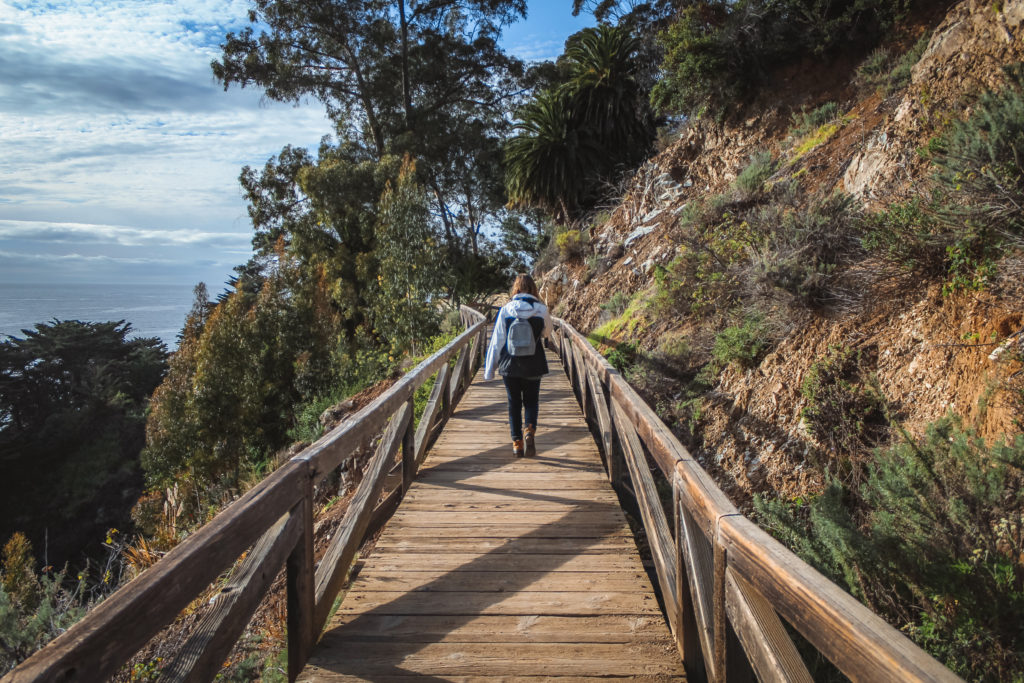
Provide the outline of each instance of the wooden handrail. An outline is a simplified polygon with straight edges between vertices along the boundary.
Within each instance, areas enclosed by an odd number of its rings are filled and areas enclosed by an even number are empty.
[[[622,492],[629,482],[647,534],[670,625],[690,679],[718,681],[766,680],[811,681],[811,677],[783,623],[783,618],[852,681],[957,681],[962,680],[899,632],[743,516],[652,410],[586,338],[561,319],[555,318],[555,341],[566,372],[601,445],[610,481]],[[646,461],[649,454],[673,489],[674,528],[670,528]]]
[[[172,663],[163,671],[161,680],[212,680],[282,566],[286,568],[287,587],[289,679],[294,680],[306,662],[348,572],[352,559],[387,502],[401,497],[439,426],[445,422],[479,364],[487,320],[483,315],[463,305],[459,315],[466,330],[438,352],[427,358],[366,407],[312,444],[182,542],[140,576],[113,594],[67,631],[2,678],[3,683],[30,681],[97,681],[111,678],[132,656],[234,565],[245,550],[253,549],[219,593],[211,612]],[[385,432],[319,569],[313,564],[313,494],[314,486],[384,428]],[[436,373],[435,388],[417,430],[412,413],[414,391]],[[377,505],[393,461],[400,450],[402,474],[395,493]],[[451,371],[450,362],[458,355],[457,370]]]

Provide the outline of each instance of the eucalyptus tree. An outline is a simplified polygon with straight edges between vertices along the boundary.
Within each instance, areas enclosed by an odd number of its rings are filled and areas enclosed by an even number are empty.
[[[465,250],[477,254],[480,229],[503,211],[504,199],[501,188],[500,146],[509,126],[505,113],[521,87],[523,64],[502,52],[496,43],[503,26],[525,15],[525,0],[400,0],[396,3],[377,0],[253,0],[249,27],[225,37],[221,59],[212,64],[215,76],[226,86],[258,87],[271,99],[296,102],[311,96],[325,105],[346,145],[353,145],[374,161],[410,153],[417,161],[417,170],[431,198],[431,215],[439,224],[451,255]],[[291,156],[266,181],[290,167]]]

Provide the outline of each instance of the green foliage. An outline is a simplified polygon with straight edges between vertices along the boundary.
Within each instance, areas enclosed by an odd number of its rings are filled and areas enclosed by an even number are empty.
[[[373,256],[377,205],[387,180],[393,180],[404,155],[416,159],[418,182],[431,190],[425,197],[440,250],[445,293],[458,300],[505,285],[518,257],[503,248],[504,227],[513,227],[503,187],[502,140],[511,127],[506,108],[522,89],[523,63],[504,54],[497,43],[503,26],[526,13],[523,0],[463,4],[449,0],[392,7],[386,3],[339,0],[326,8],[314,0],[254,0],[247,26],[226,36],[219,59],[212,64],[214,75],[225,86],[257,87],[270,99],[295,103],[309,96],[322,102],[335,125],[338,143],[324,141],[315,159],[306,152],[288,147],[259,176],[246,168],[243,179],[255,228],[257,253],[268,259],[282,237],[289,252],[309,264],[325,265],[337,285],[336,298],[346,322],[347,342],[354,341],[375,276]],[[500,226],[496,241],[483,232],[484,226]]]
[[[634,341],[618,343],[607,352],[605,356],[609,363],[617,370],[621,372],[625,371],[636,362],[638,355],[638,343]]]
[[[374,329],[385,331],[392,355],[397,357],[408,351],[415,355],[439,330],[439,316],[436,306],[431,305],[431,299],[441,288],[441,273],[442,253],[430,227],[429,209],[424,189],[416,181],[414,163],[407,157],[395,184],[387,186],[380,200],[376,234],[377,247],[376,255],[380,262],[369,313]]]
[[[744,98],[756,82],[757,71],[752,62],[750,51],[742,48],[743,43],[730,44],[728,39],[736,37],[737,29],[732,21],[733,11],[727,2],[702,2],[697,5],[684,8],[675,22],[658,36],[665,55],[662,65],[663,78],[656,83],[651,93],[652,105],[661,112],[679,112],[691,116],[710,114],[716,117],[724,113],[727,106]]]
[[[889,74],[892,68],[892,56],[888,48],[876,48],[868,56],[858,67],[856,73],[856,82],[867,88],[874,89],[887,83]]]
[[[858,236],[861,229],[859,208],[852,196],[841,193],[814,197],[801,205],[787,199],[750,211],[745,218],[751,233],[762,236],[753,259],[753,275],[749,278],[762,294],[785,293],[791,304],[815,308],[841,307],[853,296],[843,285],[841,268],[857,259],[863,252]]]
[[[823,55],[851,45],[871,45],[908,8],[909,1],[889,2],[882,0],[741,0],[734,2],[723,0],[701,0],[683,7],[676,21],[659,35],[665,56],[662,65],[663,78],[652,91],[652,101],[657,109],[693,116],[708,115],[720,117],[739,108],[772,69],[806,57],[808,53]]]
[[[738,192],[740,200],[748,200],[757,196],[762,192],[767,181],[775,171],[775,164],[772,159],[771,153],[767,151],[760,151],[751,156],[749,164],[742,170],[733,183],[733,187]]]
[[[801,138],[825,125],[838,119],[840,115],[838,103],[830,101],[809,112],[803,110],[793,113],[792,118],[793,127],[788,134],[794,138]]]
[[[569,98],[564,90],[541,92],[518,112],[517,135],[506,143],[506,186],[510,200],[524,206],[537,206],[553,216],[557,222],[566,223],[587,200],[592,168],[597,168],[600,150],[593,137],[580,134],[576,129]]]
[[[837,347],[831,347],[824,358],[813,364],[803,380],[801,391],[807,403],[800,413],[809,432],[832,453],[843,456],[861,453],[883,441],[888,433],[887,404],[870,371],[870,359],[866,351]]]
[[[600,305],[601,310],[607,312],[613,317],[621,316],[626,310],[629,307],[632,297],[624,292],[616,291],[609,300]]]
[[[655,270],[656,290],[651,302],[652,307],[661,314],[678,314],[706,317],[731,309],[741,293],[740,264],[745,262],[756,237],[750,233],[746,224],[738,220],[735,208],[725,196],[717,196],[705,201],[692,202],[680,218],[679,239],[683,242],[677,256],[665,266],[658,265]]]
[[[324,427],[319,418],[325,410],[343,400],[350,392],[342,391],[324,396],[316,397],[299,405],[295,411],[294,424],[287,432],[288,439],[293,442],[312,443],[322,436]]]
[[[812,150],[831,139],[838,131],[840,127],[840,122],[830,122],[822,125],[800,140],[800,142],[794,147],[791,158],[792,162],[798,160]]]
[[[138,485],[139,453],[143,445],[145,415],[150,394],[159,383],[167,367],[167,350],[156,338],[129,338],[133,329],[123,321],[96,323],[54,320],[23,331],[25,337],[0,340],[0,465],[5,473],[0,485],[0,538],[21,529],[37,544],[41,544],[49,528],[49,558],[58,563],[77,555],[89,540],[108,526],[120,525],[128,513],[126,506],[113,503],[101,490],[106,486],[130,490]]]
[[[940,185],[950,196],[954,206],[948,221],[969,225],[979,232],[991,232],[995,235],[1018,236],[1024,233],[1024,141],[1024,62],[1006,68],[1008,85],[999,92],[984,92],[968,120],[954,123],[952,130],[944,136],[939,146],[941,151],[934,159],[939,168],[937,179]]]
[[[82,576],[70,587],[65,587],[65,571],[37,576],[31,545],[23,535],[15,533],[5,546],[0,571],[0,674],[6,673],[83,617],[89,606],[84,596],[84,581]]]
[[[930,34],[926,33],[905,53],[896,58],[887,50],[883,48],[878,49],[869,54],[868,58],[857,68],[856,82],[862,87],[875,90],[884,95],[889,95],[902,88],[910,82],[912,68],[920,59],[928,45],[930,38]]]
[[[762,523],[799,554],[865,602],[904,626],[904,631],[946,665],[969,680],[987,681],[1016,680],[1023,666],[1024,635],[1018,618],[1024,606],[1024,567],[1019,560],[1024,549],[1024,508],[1021,473],[1024,462],[1024,435],[990,444],[950,416],[931,424],[922,438],[905,440],[878,454],[865,481],[853,490],[832,482],[820,497],[789,503],[761,498],[754,502]]]
[[[865,245],[902,267],[929,274],[945,274],[944,293],[982,289],[995,277],[1000,257],[1019,246],[1024,235],[1024,162],[1018,150],[1024,149],[1024,65],[1018,64],[1006,69],[1008,84],[1001,92],[985,92],[966,121],[956,122],[946,134],[930,141],[923,155],[933,160],[937,170],[931,186],[932,194],[930,201],[918,199],[894,205],[868,219]]]
[[[376,371],[381,364],[379,347],[364,337],[356,337],[357,352],[343,355],[344,321],[332,305],[331,285],[325,277],[308,278],[295,260],[282,257],[255,297],[238,288],[213,309],[201,326],[187,325],[166,380],[155,392],[146,428],[147,443],[142,460],[151,486],[162,489],[176,482],[197,492],[182,498],[192,501],[203,499],[199,492],[210,486],[211,504],[216,504],[220,486],[237,487],[244,470],[266,460],[270,453],[287,444],[295,408],[308,399],[329,394],[331,388],[353,379],[366,365]]]
[[[877,562],[879,549],[864,541],[858,531],[850,509],[850,492],[835,479],[830,478],[823,492],[807,500],[801,498],[791,501],[757,495],[754,500],[756,513],[760,523],[802,558],[862,601],[867,598],[870,589],[864,583],[861,565]]]
[[[909,271],[930,275],[940,275],[947,270],[946,253],[943,247],[942,227],[934,207],[926,203],[920,198],[914,198],[908,201],[890,204],[885,210],[868,215],[865,221],[865,232],[862,242],[865,248],[883,256],[888,260]]]
[[[627,26],[601,25],[581,31],[570,38],[560,64],[564,71],[564,80],[539,91],[517,114],[516,135],[506,143],[506,185],[510,200],[517,205],[539,207],[563,224],[585,213],[603,193],[603,186],[645,158],[655,137],[655,122],[649,107],[645,90],[637,79],[637,67],[634,57],[641,44]]]
[[[555,241],[558,251],[559,261],[566,262],[578,259],[583,255],[585,241],[581,231],[570,229],[559,233],[555,237]]]
[[[734,363],[740,368],[746,370],[757,366],[764,354],[770,347],[772,343],[769,332],[763,319],[755,317],[745,321],[740,325],[728,326],[716,335],[712,351],[712,358],[721,368]]]

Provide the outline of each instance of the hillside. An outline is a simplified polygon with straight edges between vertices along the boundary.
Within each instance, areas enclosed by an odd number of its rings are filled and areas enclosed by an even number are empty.
[[[559,237],[560,250],[542,269],[542,293],[554,311],[586,334],[668,423],[734,502],[815,564],[924,645],[962,675],[973,667],[971,651],[983,637],[972,631],[962,647],[936,644],[973,619],[1009,633],[1002,642],[1020,642],[1020,626],[991,625],[1002,617],[957,614],[953,606],[937,617],[929,601],[963,600],[954,594],[923,596],[929,584],[908,579],[906,588],[882,589],[883,579],[862,575],[870,553],[856,544],[879,535],[871,490],[882,478],[881,450],[905,443],[925,444],[930,428],[958,439],[960,426],[989,444],[1012,441],[1023,430],[1024,263],[1017,205],[989,237],[971,211],[991,205],[966,187],[974,176],[943,185],[943,145],[977,112],[987,113],[983,92],[1013,92],[1005,66],[1024,60],[1024,2],[989,3],[965,0],[921,11],[897,28],[878,51],[804,62],[775,72],[753,102],[718,119],[689,119],[674,131],[675,138],[633,176],[619,202],[582,227],[578,238]],[[1019,577],[1022,572],[1019,462],[1011,464],[995,495],[990,529],[950,525],[949,536],[979,557],[989,536]],[[973,674],[994,681],[1021,675],[1018,657],[997,647],[1005,659]],[[818,524],[828,500],[843,500],[841,540],[822,538],[828,526]],[[945,244],[935,238],[954,205],[965,232]],[[946,489],[935,507],[976,503],[967,493]],[[947,414],[960,419],[949,433],[940,431]],[[1009,594],[1019,599],[1022,588],[1010,579]],[[982,126],[981,140],[994,138],[993,129]]]

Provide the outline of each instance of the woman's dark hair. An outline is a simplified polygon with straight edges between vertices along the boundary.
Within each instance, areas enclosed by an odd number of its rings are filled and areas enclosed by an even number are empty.
[[[529,274],[521,273],[516,276],[511,291],[511,297],[521,293],[528,294],[536,298],[540,298],[537,286],[533,278]]]

